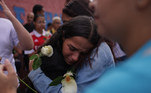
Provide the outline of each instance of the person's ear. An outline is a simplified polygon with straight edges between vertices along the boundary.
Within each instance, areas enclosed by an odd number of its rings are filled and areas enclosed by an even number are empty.
[[[149,6],[150,6],[151,2],[151,0],[136,0],[136,3],[139,9],[143,9]]]

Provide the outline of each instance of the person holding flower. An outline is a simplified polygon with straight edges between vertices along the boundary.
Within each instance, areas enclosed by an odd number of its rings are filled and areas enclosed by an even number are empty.
[[[56,86],[50,86],[48,85],[59,76],[64,76],[64,75],[67,71],[73,69],[73,67],[76,74],[75,76],[75,80],[77,84],[77,91],[78,93],[82,92],[84,88],[95,81],[103,72],[109,68],[114,66],[114,61],[113,56],[109,47],[104,41],[103,43],[103,38],[98,35],[96,30],[97,28],[95,24],[94,25],[94,20],[90,17],[84,16],[80,16],[72,19],[68,22],[64,23],[58,30],[50,39],[44,46],[46,46],[51,45],[53,49],[53,53],[51,57],[45,56],[41,57],[42,61],[41,65],[38,69],[34,70],[32,70],[32,63],[31,61],[30,68],[31,72],[28,75],[34,86],[40,93],[48,93],[52,92],[53,93],[57,93],[67,89],[61,89],[62,85],[60,84]],[[63,87],[68,89],[69,90],[76,89],[76,86],[69,89],[67,88],[69,87]],[[72,79],[67,76],[63,77],[68,80]],[[98,55],[102,54],[101,56],[97,57],[97,50],[98,50]],[[63,86],[68,84],[65,84],[62,82]],[[95,48],[98,47],[100,45],[99,49]],[[72,77],[73,75],[69,76]],[[75,83],[72,84],[75,85]],[[98,62],[101,61],[103,62]]]

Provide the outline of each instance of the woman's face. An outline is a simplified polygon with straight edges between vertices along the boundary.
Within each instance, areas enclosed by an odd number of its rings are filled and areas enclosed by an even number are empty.
[[[89,40],[85,38],[80,36],[74,36],[74,37],[66,39],[64,39],[63,46],[63,50],[62,50],[64,58],[67,64],[71,65],[78,61],[81,55],[81,54],[85,54],[89,52],[88,51],[94,46],[88,41]]]
[[[34,22],[36,32],[37,31],[42,31],[45,27],[46,21],[45,23],[45,18],[41,16],[39,16],[36,20],[36,22]]]

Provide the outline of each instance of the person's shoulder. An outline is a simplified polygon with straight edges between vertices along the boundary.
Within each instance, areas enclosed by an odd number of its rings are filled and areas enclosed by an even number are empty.
[[[106,42],[102,42],[98,48],[98,52],[97,55],[99,55],[95,57],[95,60],[102,61],[98,64],[105,64],[103,65],[107,64],[111,65],[112,63],[114,66],[114,58],[112,52],[110,48]]]
[[[99,47],[100,48],[110,49],[109,48],[109,47],[107,43],[106,42],[102,42]]]
[[[11,23],[12,22],[8,19],[4,18],[0,18],[0,21],[7,22],[7,23]]]
[[[8,19],[4,18],[0,18],[0,22],[3,23],[3,27],[5,25],[7,25],[7,28],[8,26],[12,28],[13,26],[12,22]]]
[[[110,48],[106,42],[101,42],[103,43],[99,43],[101,44],[96,48],[93,50],[93,52],[91,56],[91,58],[95,56],[96,54],[99,55],[95,57],[97,58],[101,56],[101,58],[105,56],[112,56],[112,53]]]
[[[0,22],[1,26],[2,27],[6,28],[9,32],[10,31],[14,32],[15,31],[14,27],[12,23],[9,19],[4,18],[0,18]]]
[[[112,54],[111,50],[109,46],[106,42],[102,42],[98,48],[98,53],[102,53],[101,54],[103,53],[109,55],[107,54],[111,54],[112,56]]]

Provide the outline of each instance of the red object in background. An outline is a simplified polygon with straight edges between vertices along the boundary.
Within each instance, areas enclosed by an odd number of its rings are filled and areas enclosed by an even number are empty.
[[[45,41],[46,37],[44,36],[37,37],[34,35],[32,35],[32,36],[34,43],[34,50],[36,50],[41,46],[42,46]]]
[[[47,36],[42,35],[46,33],[45,32],[44,30],[43,34],[40,34],[34,30],[34,31],[30,33],[32,37],[34,44],[34,49],[35,51],[44,44],[47,39],[50,39],[51,35]]]

